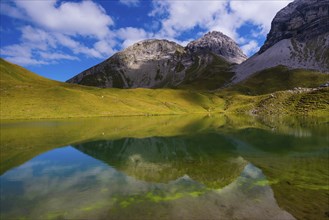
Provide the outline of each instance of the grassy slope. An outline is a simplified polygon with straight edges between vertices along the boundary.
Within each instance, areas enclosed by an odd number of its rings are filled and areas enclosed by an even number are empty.
[[[127,90],[117,89],[103,89],[76,85],[58,82],[46,79],[36,75],[19,66],[7,62],[1,59],[0,61],[1,77],[1,119],[43,118],[56,118],[79,117],[102,116],[134,115],[163,114],[205,113],[211,110],[217,112],[222,110],[225,102],[217,96],[210,94],[185,90],[161,89],[154,90],[150,89],[131,89]]]
[[[226,104],[225,109],[226,114],[250,114],[264,116],[281,116],[283,117],[291,115],[297,115],[321,117],[325,120],[329,122],[329,88],[325,88],[314,91],[306,92],[279,91],[269,94],[254,96],[250,96],[242,94],[235,92],[217,92],[218,96],[226,100]]]
[[[280,66],[262,71],[239,83],[221,91],[217,92],[218,96],[226,100],[226,104],[225,111],[232,113],[251,113],[261,115],[279,115],[283,116],[288,115],[304,115],[324,117],[329,117],[329,88],[324,88],[314,91],[304,91],[292,90],[297,87],[310,88],[316,88],[322,84],[329,81],[329,74],[327,74],[305,70],[290,70],[281,66]]]
[[[264,70],[255,74],[251,77],[231,87],[230,90],[238,91],[241,93],[249,95],[257,95],[266,94],[278,91],[282,91],[292,89],[296,87],[303,87],[310,88],[317,87],[325,82],[329,81],[329,74],[320,73],[315,71],[304,70],[298,69],[290,70],[283,66],[279,66]]]
[[[204,71],[199,83],[192,81],[178,89],[102,89],[58,82],[46,79],[28,71],[23,68],[0,59],[1,107],[0,119],[53,118],[86,117],[101,116],[138,115],[155,115],[221,112],[228,114],[242,113],[264,115],[294,115],[299,114],[317,116],[328,118],[329,106],[329,89],[325,88],[316,91],[306,92],[300,92],[283,91],[297,87],[316,87],[329,80],[329,75],[303,70],[289,70],[282,67],[277,67],[263,71],[234,86],[211,93],[204,89],[215,88],[218,83],[222,85],[232,75],[228,72],[215,73],[216,68],[225,69],[222,62],[216,61]]]

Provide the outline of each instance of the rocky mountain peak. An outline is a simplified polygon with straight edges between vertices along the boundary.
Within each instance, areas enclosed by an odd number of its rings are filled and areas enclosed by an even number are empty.
[[[240,63],[247,59],[247,57],[242,51],[239,47],[232,39],[220,32],[216,31],[211,31],[213,32],[209,32],[202,37],[196,40],[189,43],[186,47],[186,48],[190,53],[207,52],[211,52],[222,57],[228,61],[228,62],[235,63]]]
[[[136,43],[131,46],[130,46],[121,52],[118,53],[118,56],[123,57],[129,57],[130,60],[135,60],[133,61],[142,60],[148,60],[153,59],[155,60],[162,59],[167,56],[171,55],[178,51],[182,51],[185,49],[177,43],[166,40],[150,39],[148,40],[144,40]]]
[[[160,51],[164,51],[164,52],[173,50],[177,48],[177,47],[181,47],[180,45],[174,42],[166,40],[152,39],[147,39],[149,40],[144,40],[136,43],[129,47],[124,50],[125,51],[130,51],[134,50],[135,51],[137,50],[148,51],[149,53],[154,52]]]
[[[267,39],[265,43],[260,50],[259,53],[262,53],[275,44],[280,41],[284,39],[295,38],[299,41],[302,42],[306,41],[325,33],[329,32],[329,0],[295,0],[286,7],[279,11],[273,20],[271,26],[271,30],[267,37]]]
[[[102,87],[129,88],[145,87],[145,88],[175,87],[183,83],[189,83],[202,77],[209,77],[209,74],[218,73],[222,70],[228,75],[232,74],[228,69],[231,63],[240,63],[246,59],[246,57],[236,43],[227,36],[219,32],[214,31],[207,34],[203,37],[190,43],[185,47],[171,41],[154,39],[140,41],[122,51],[115,54],[111,57],[103,62],[82,72],[69,80],[67,82]],[[225,83],[226,81],[220,82]]]

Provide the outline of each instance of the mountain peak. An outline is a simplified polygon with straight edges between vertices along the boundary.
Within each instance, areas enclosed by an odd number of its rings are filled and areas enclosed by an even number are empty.
[[[164,39],[147,39],[139,41],[128,47],[125,49],[132,48],[141,47],[149,45],[162,44],[177,44],[177,43]]]
[[[184,48],[178,44],[174,42],[163,39],[146,39],[148,40],[143,40],[136,43],[131,46],[127,47],[125,50],[121,51],[126,53],[131,52],[138,52],[136,53],[143,51],[148,54],[156,53],[161,52],[167,52],[171,51],[176,52],[174,51],[178,48]]]
[[[101,87],[131,88],[142,87],[154,88],[178,86],[183,83],[190,83],[199,78],[203,77],[203,74],[209,74],[206,69],[211,69],[212,77],[216,73],[220,74],[221,71],[227,73],[231,63],[240,63],[247,58],[238,46],[232,39],[220,32],[213,31],[206,34],[201,38],[188,44],[185,48],[174,42],[166,40],[151,39],[140,41],[117,53],[105,61],[84,71],[76,76],[68,80],[68,82]],[[227,82],[225,81],[215,85],[220,85]],[[230,72],[226,76],[231,77]]]
[[[209,32],[202,37],[196,40],[191,42],[186,46],[187,50],[193,53],[211,52],[217,55],[222,57],[226,60],[231,63],[240,63],[247,59],[247,57],[242,51],[236,43],[229,37],[222,33],[218,31],[211,31],[213,32]]]
[[[230,38],[221,32],[219,31],[210,31],[203,36],[205,37],[218,37],[221,38],[219,37],[226,38]]]

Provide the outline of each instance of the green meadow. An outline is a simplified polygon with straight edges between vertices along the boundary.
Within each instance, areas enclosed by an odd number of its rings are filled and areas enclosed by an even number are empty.
[[[308,92],[285,91],[298,87],[317,87],[329,80],[329,75],[316,72],[297,70],[289,70],[282,67],[278,67],[261,72],[236,85],[226,88],[214,90],[215,86],[223,85],[228,77],[227,66],[220,62],[216,62],[206,70],[204,78],[208,73],[208,79],[201,80],[200,84],[193,82],[178,88],[148,89],[141,88],[135,89],[121,89],[88,87],[49,80],[18,66],[1,59],[0,63],[1,85],[1,120],[14,119],[78,118],[87,117],[114,116],[136,116],[194,114],[212,114],[217,113],[230,114],[281,115],[308,115],[326,117],[329,111],[329,88],[323,88]],[[216,66],[220,72],[214,74]],[[218,84],[214,83],[217,79]]]

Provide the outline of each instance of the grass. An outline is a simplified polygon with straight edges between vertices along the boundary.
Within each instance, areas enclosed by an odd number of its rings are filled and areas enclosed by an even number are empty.
[[[198,80],[191,80],[175,89],[123,89],[90,87],[59,82],[43,78],[19,66],[0,60],[1,108],[0,116],[1,120],[12,119],[74,118],[108,116],[134,116],[194,114],[224,113],[231,114],[281,115],[307,115],[328,118],[329,102],[328,89],[324,88],[319,90],[308,92],[293,92],[285,90],[297,87],[317,87],[329,80],[329,75],[305,70],[289,70],[283,67],[277,67],[263,71],[236,85],[223,89],[217,90],[229,81],[233,75],[229,70],[229,64],[215,56],[213,63],[203,70]],[[210,91],[217,88],[215,92]]]
[[[1,137],[1,166],[0,174],[40,154],[59,146],[76,145],[87,141],[102,140],[115,140],[127,137],[141,138],[186,135],[201,131],[214,132],[225,132],[231,129],[241,129],[239,137],[264,151],[272,148],[264,148],[265,133],[258,144],[254,142],[261,133],[251,133],[249,128],[268,129],[290,134],[294,131],[297,122],[288,120],[284,117],[291,115],[313,116],[322,118],[321,123],[329,123],[329,87],[308,92],[286,91],[295,87],[316,87],[329,80],[327,75],[315,72],[302,70],[289,70],[282,67],[278,67],[258,73],[240,84],[214,92],[207,91],[216,88],[226,82],[231,76],[229,72],[217,72],[221,65],[228,69],[225,63],[216,62],[201,74],[201,81],[191,81],[178,89],[105,89],[62,83],[46,79],[15,65],[1,59],[0,63]],[[295,215],[304,218],[310,218],[316,212],[318,217],[323,217],[326,207],[322,207],[327,198],[323,191],[328,189],[321,183],[328,173],[326,168],[327,158],[320,157],[315,160],[300,158],[292,161],[284,152],[279,152],[277,158],[270,156],[262,158],[247,155],[243,156],[263,170],[272,186],[279,205]],[[209,170],[209,174],[227,167],[223,161],[212,166],[205,159],[204,166],[200,165],[199,174],[192,164],[186,163],[184,172],[178,174],[189,172],[193,178],[212,187],[221,186],[222,182],[203,175],[210,166],[216,170]],[[175,113],[175,117],[164,116],[152,117],[131,117],[125,120],[119,117],[95,118],[44,121],[32,122],[18,127],[11,125],[17,123],[13,119],[66,118],[74,118],[100,116],[141,115],[169,115]],[[273,117],[272,123],[262,122],[261,118],[244,117],[245,113],[260,116]],[[138,173],[123,166],[124,171],[147,178],[146,173]],[[270,140],[278,146],[287,141],[279,137]],[[311,142],[302,148],[302,152],[315,148]],[[242,171],[239,166],[229,172],[233,175]],[[204,117],[204,114],[217,113],[223,113],[217,116]],[[325,126],[320,132],[325,138],[328,130]],[[320,183],[314,184],[309,178],[321,179]],[[308,203],[310,199],[324,201],[320,203]],[[290,146],[303,146],[307,139],[299,143]],[[312,213],[302,213],[306,206]],[[305,124],[299,124],[298,130],[305,128]],[[163,173],[170,174],[172,170],[164,169]],[[210,140],[202,140],[200,146],[207,141],[217,142]],[[320,178],[316,174],[324,173]],[[315,163],[319,164],[314,167],[310,165]],[[292,193],[295,188],[298,192]],[[94,208],[89,206],[86,210]],[[313,174],[317,170],[322,171]],[[153,197],[158,200],[162,198]],[[318,128],[318,124],[313,125]]]
[[[211,110],[215,112],[222,111],[225,101],[215,95],[204,92],[197,92],[188,90],[172,89],[114,89],[106,89],[63,83],[50,80],[41,77],[19,66],[0,60],[1,76],[1,119],[63,118],[76,117],[111,116],[138,115],[162,115],[175,114],[198,113],[207,113]]]
[[[234,92],[226,92],[218,93],[219,96],[226,100],[226,105],[223,111],[227,114],[247,114],[256,115],[264,117],[270,116],[272,117],[301,116],[314,117],[323,118],[324,121],[329,122],[329,88],[324,88],[313,91],[305,92],[283,91],[276,92],[269,94],[254,96],[250,96]]]
[[[322,84],[329,81],[329,74],[319,73],[320,72],[298,69],[291,70],[285,67],[281,66],[277,66],[257,73],[240,83],[231,87],[230,90],[237,91],[244,94],[249,95],[259,95],[271,93],[278,91],[282,91],[292,89],[296,87],[304,87],[308,88],[317,87]]]

